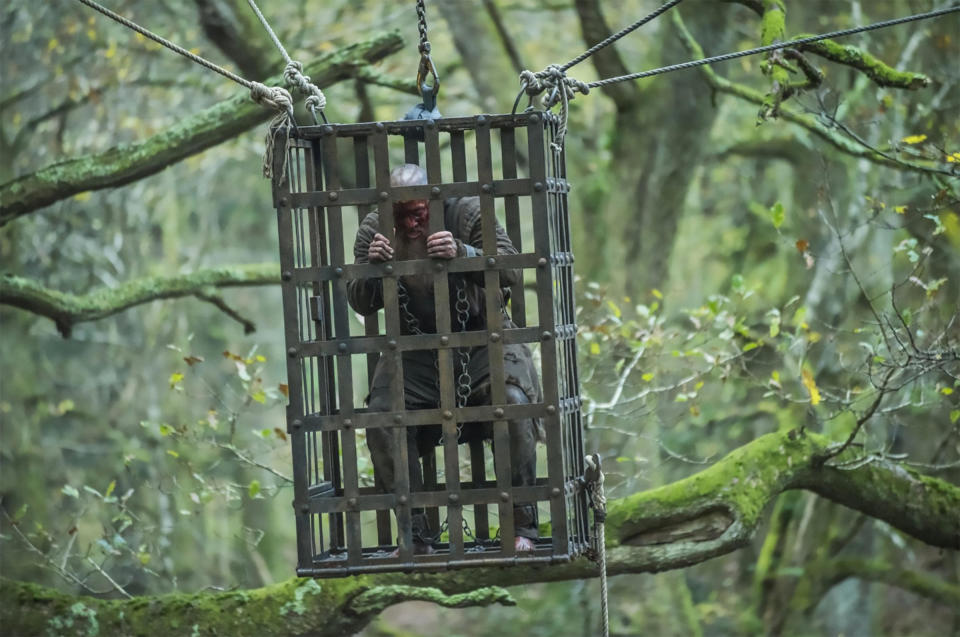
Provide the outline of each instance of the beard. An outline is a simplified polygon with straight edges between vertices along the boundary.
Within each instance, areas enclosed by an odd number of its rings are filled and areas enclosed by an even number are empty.
[[[427,258],[427,233],[421,233],[419,237],[412,239],[407,238],[401,230],[395,233],[396,249],[396,258],[399,260],[409,260]]]

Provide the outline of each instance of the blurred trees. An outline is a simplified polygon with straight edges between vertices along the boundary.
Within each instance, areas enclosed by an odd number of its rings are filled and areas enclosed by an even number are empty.
[[[573,100],[567,151],[582,303],[580,317],[589,447],[605,455],[609,495],[615,498],[678,481],[767,433],[819,431],[845,450],[821,463],[851,470],[921,471],[955,486],[958,482],[960,234],[957,181],[960,153],[957,14],[801,50],[741,60],[603,89]],[[258,279],[241,280],[249,265],[275,262],[276,243],[267,185],[259,177],[263,121],[270,117],[227,82],[71,2],[50,6],[14,1],[2,8],[4,87],[0,100],[0,159],[3,355],[2,575],[107,596],[267,585],[287,578],[293,562],[283,404],[279,294],[272,286],[222,290],[222,286],[270,282],[269,264]],[[667,634],[947,634],[960,626],[952,599],[960,580],[957,553],[928,547],[879,519],[803,490],[778,497],[754,542],[734,554],[665,577],[626,575],[612,580],[612,616],[615,632]],[[441,111],[448,116],[510,108],[518,64],[534,70],[565,61],[655,7],[650,2],[513,2],[428,2],[433,53],[442,73]],[[414,6],[366,2],[290,3],[263,8],[293,55],[328,93],[330,120],[394,119],[407,110],[416,63]],[[690,0],[569,72],[585,81],[940,7],[934,2],[865,3]],[[240,0],[117,4],[110,7],[252,80],[281,72],[280,58]],[[506,625],[531,634],[593,634],[596,585],[582,582],[539,586],[518,597],[526,612],[502,608],[458,611],[477,634],[502,634]],[[146,291],[131,308],[88,323],[62,309],[103,305],[112,293]],[[161,283],[196,281],[175,293],[202,299],[148,303]],[[21,205],[24,183],[57,193]],[[378,625],[406,620],[402,605]],[[150,169],[128,171],[131,156]],[[260,329],[249,336],[233,318]]]

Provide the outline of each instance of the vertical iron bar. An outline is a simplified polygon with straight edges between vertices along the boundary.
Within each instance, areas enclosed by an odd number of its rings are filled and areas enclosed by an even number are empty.
[[[517,175],[517,165],[515,131],[514,126],[506,126],[500,129],[501,145],[501,155],[504,179],[515,179]],[[518,253],[523,253],[522,236],[518,197],[514,194],[504,197],[507,233]],[[523,281],[523,274],[522,269],[520,279],[511,289],[511,313],[514,323],[520,327],[527,327]]]
[[[506,402],[506,394],[503,351],[500,277],[498,269],[488,267],[484,272],[489,371],[491,404],[495,406],[503,406]],[[482,223],[483,255],[495,259],[497,252],[497,240],[490,127],[487,119],[480,115],[477,119],[476,138],[478,181],[481,186],[480,205]],[[509,494],[505,500],[501,494],[500,507],[501,551],[507,557],[515,555],[513,539],[515,532],[513,509],[514,497],[513,493],[509,423],[504,420],[498,420],[493,423],[495,467],[497,487],[500,492]],[[499,336],[495,339],[490,336],[495,333]]]
[[[554,340],[555,324],[552,298],[554,294],[551,267],[539,267],[537,273],[538,311],[541,334],[542,383],[545,403],[548,410],[553,407],[555,413],[544,415],[543,420],[547,436],[548,484],[563,494],[564,480],[563,451],[558,410],[556,349]],[[534,184],[534,191],[531,199],[533,214],[535,252],[550,261],[552,256],[547,215],[546,176],[547,161],[543,114],[534,113],[529,117],[528,134],[531,180]],[[552,497],[551,502],[551,519],[553,538],[553,549],[555,554],[567,554],[568,547],[563,497]]]
[[[354,136],[354,151],[356,182],[356,188],[368,188],[371,183],[370,174],[368,133]],[[392,538],[390,517],[391,513],[387,510],[376,510],[376,520],[378,545],[385,546],[392,544]],[[369,336],[375,336],[379,334],[379,322],[377,313],[364,318],[364,335]],[[375,352],[367,353],[367,387],[371,386],[380,354]],[[357,209],[357,216],[358,228],[372,207],[368,205],[359,205]]]
[[[407,433],[405,425],[393,428],[395,478],[394,489],[399,538],[399,556],[402,562],[411,562],[413,553],[412,540],[412,523],[408,464]],[[372,137],[374,152],[375,179],[379,197],[379,230],[391,244],[395,244],[390,176],[388,137],[385,125],[378,124]],[[396,276],[387,273],[382,280],[386,337],[395,344],[400,337],[400,326]],[[391,373],[390,394],[391,411],[401,420],[405,407],[405,399],[402,357],[395,347],[382,354],[388,357],[388,369]]]

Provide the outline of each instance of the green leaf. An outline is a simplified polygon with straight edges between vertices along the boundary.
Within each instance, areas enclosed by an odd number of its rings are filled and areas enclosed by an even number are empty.
[[[731,279],[731,287],[734,291],[741,292],[744,288],[744,279],[742,275],[738,273],[733,275]]]
[[[261,404],[266,404],[266,394],[261,390],[251,394],[251,399]]]
[[[70,485],[66,485],[60,490],[63,494],[69,497],[78,498],[79,496],[79,491],[75,488]]]
[[[743,351],[745,353],[757,348],[759,346],[757,342],[749,342],[751,343],[747,343],[742,349],[742,353]]]
[[[248,494],[250,498],[255,498],[259,494],[261,490],[261,486],[258,480],[252,480],[248,487]]]
[[[175,388],[184,378],[184,374],[179,372],[175,372],[170,375],[169,381],[171,389]]]
[[[777,201],[769,210],[768,213],[775,228],[779,229],[783,223],[785,218],[785,209],[781,202]]]
[[[952,410],[949,415],[951,424],[956,424],[959,419],[960,421],[960,409],[956,409],[958,410]]]
[[[652,381],[654,377],[654,373],[650,372],[646,372],[648,373],[644,373],[641,377],[643,381],[648,382]]]
[[[104,498],[110,497],[110,496],[113,492],[115,489],[116,485],[116,481],[114,480],[110,482],[104,495]]]

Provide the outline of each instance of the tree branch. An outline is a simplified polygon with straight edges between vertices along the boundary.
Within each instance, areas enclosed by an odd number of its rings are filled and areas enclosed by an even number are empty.
[[[172,164],[225,141],[268,119],[273,114],[251,101],[245,92],[186,118],[178,124],[141,142],[116,147],[102,153],[74,158],[44,168],[0,185],[0,227],[20,216],[84,191],[120,186],[153,174]],[[356,75],[356,71],[399,50],[403,42],[398,33],[392,32],[374,37],[323,56],[308,65],[305,71],[320,88]],[[265,83],[279,85],[283,80],[278,75]]]
[[[270,75],[270,69],[276,69],[284,64],[281,54],[276,50],[247,4],[242,0],[194,0],[197,8],[199,22],[207,38],[225,55],[234,63],[245,77],[261,78]]]
[[[184,275],[148,277],[127,282],[113,288],[104,288],[82,295],[76,295],[46,288],[32,280],[12,275],[0,276],[0,304],[9,305],[52,319],[64,337],[69,337],[72,327],[77,323],[100,319],[123,311],[134,306],[160,299],[194,296],[215,304],[247,328],[253,328],[253,324],[238,315],[211,291],[216,288],[275,284],[279,282],[279,265],[265,264],[220,267],[200,270]]]
[[[851,156],[866,159],[876,164],[914,172],[953,175],[952,171],[941,168],[939,162],[918,160],[910,161],[893,158],[839,134],[834,129],[823,124],[816,115],[803,113],[782,105],[778,112],[779,117],[804,128],[822,139],[841,152]],[[708,64],[699,68],[710,86],[718,92],[731,95],[763,107],[767,100],[766,96],[754,89],[731,81],[717,74]],[[693,57],[699,59],[705,57],[702,49],[686,28],[677,12],[672,12],[672,18],[677,26],[683,42]]]
[[[849,471],[815,464],[814,458],[833,443],[822,435],[792,431],[768,434],[745,445],[707,469],[675,483],[609,502],[607,523],[608,569],[611,575],[679,569],[733,551],[748,543],[760,526],[769,502],[788,489],[807,489],[875,517],[928,544],[955,550],[960,547],[960,487],[881,460]],[[90,626],[85,617],[94,616],[103,634],[133,634],[144,632],[163,634],[244,635],[336,636],[355,633],[385,606],[411,599],[426,599],[446,604],[509,603],[501,590],[484,588],[596,577],[597,565],[583,558],[548,566],[483,567],[454,572],[378,574],[327,580],[294,579],[261,589],[223,593],[180,594],[130,600],[105,600],[72,596],[30,584],[0,580],[0,622],[15,634],[42,634],[54,621],[71,629],[60,634],[81,634]],[[956,598],[951,588],[936,594],[930,586],[930,598],[949,601]]]

